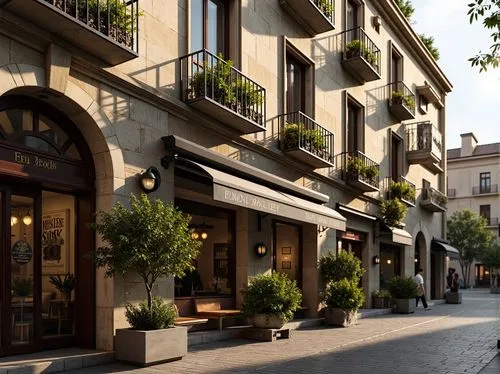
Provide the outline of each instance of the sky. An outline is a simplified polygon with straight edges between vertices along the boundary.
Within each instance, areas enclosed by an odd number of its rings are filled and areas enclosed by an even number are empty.
[[[491,34],[493,30],[485,29],[479,21],[471,25],[467,16],[469,0],[411,0],[416,10],[412,18],[413,27],[417,33],[423,33],[434,38],[434,45],[438,47],[440,54],[438,64],[453,85],[453,90],[447,97],[446,121],[447,131],[446,137],[447,149],[460,147],[461,143],[460,134],[471,132],[476,136],[479,144],[484,144],[500,142],[500,68],[493,69],[489,68],[487,72],[479,73],[479,67],[472,68],[468,59],[481,51],[487,51],[492,43]]]

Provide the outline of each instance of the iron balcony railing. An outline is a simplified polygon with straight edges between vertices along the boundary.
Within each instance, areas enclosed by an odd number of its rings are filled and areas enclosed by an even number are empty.
[[[343,52],[342,57],[343,61],[358,57],[362,57],[380,76],[380,63],[381,53],[379,48],[375,44],[367,35],[361,27],[357,27],[346,31],[342,33],[342,38]]]
[[[472,194],[475,195],[485,194],[494,193],[498,193],[498,187],[497,183],[492,185],[478,186],[474,186],[472,190]]]
[[[212,100],[228,109],[265,128],[266,98],[266,92],[264,88],[233,67],[231,61],[226,61],[206,50],[201,50],[179,58],[181,62],[182,82],[182,97],[185,102],[195,101],[204,98]]]
[[[453,198],[456,197],[456,189],[448,189],[447,191],[447,195],[449,198]]]
[[[378,190],[379,186],[380,170],[379,164],[369,158],[363,153],[360,151],[353,151],[339,154],[340,160],[336,160],[336,165],[340,165],[345,179],[348,180],[358,180],[371,186]]]
[[[415,207],[416,199],[416,187],[414,183],[413,183],[403,176],[398,176],[395,181],[392,177],[387,177],[388,183],[388,190],[390,198],[398,198],[403,201]]]
[[[416,151],[427,151],[432,153],[437,159],[441,160],[442,156],[442,136],[439,130],[429,121],[414,123],[406,125],[407,152]]]
[[[330,23],[334,24],[335,18],[335,13],[334,0],[308,0],[315,5],[318,9],[330,22]]]
[[[138,51],[138,19],[140,15],[139,6],[139,0],[35,0],[48,3],[57,10],[65,13],[80,22],[112,40],[136,52]]]
[[[415,116],[416,98],[414,93],[404,83],[400,81],[401,82],[395,82],[390,84],[390,106],[397,106],[401,105],[405,107],[413,116]]]
[[[279,118],[280,128],[279,135],[280,147],[284,152],[298,149],[304,150],[329,162],[333,163],[334,145],[334,134],[303,113],[299,111],[281,115]]]
[[[442,193],[436,189],[431,187],[427,187],[422,190],[422,199],[423,201],[427,201],[440,207],[444,209],[446,209],[447,203],[447,197]]]
[[[499,218],[497,217],[488,217],[490,218],[485,217],[487,221],[487,226],[497,227],[499,224]]]

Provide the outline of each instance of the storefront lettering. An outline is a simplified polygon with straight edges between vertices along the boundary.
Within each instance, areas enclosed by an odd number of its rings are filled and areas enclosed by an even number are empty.
[[[32,156],[16,151],[14,154],[14,161],[19,164],[28,165],[32,164],[37,167],[49,170],[56,170],[58,165],[54,161],[41,158],[37,156]]]
[[[254,209],[262,211],[269,211],[275,213],[279,213],[279,205],[275,203],[268,201],[264,199],[249,195],[241,192],[228,190],[226,189],[224,192],[224,199],[229,202],[231,202]]]
[[[330,221],[327,217],[320,215],[308,212],[305,212],[305,219],[310,222],[312,223],[316,223],[320,225],[329,226],[330,222]]]

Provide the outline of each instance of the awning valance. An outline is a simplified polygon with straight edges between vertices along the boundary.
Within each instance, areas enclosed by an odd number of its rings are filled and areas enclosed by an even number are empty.
[[[460,258],[460,254],[459,250],[449,244],[439,240],[433,239],[431,245],[431,250],[436,251],[441,251],[445,252],[446,255],[453,259],[458,259]]]
[[[239,177],[232,175],[193,161],[183,159],[182,164],[187,167],[196,169],[197,173],[202,172],[213,181],[213,198],[214,200],[292,219],[303,222],[324,226],[338,230],[346,231],[346,219],[334,209],[284,193]]]
[[[392,241],[395,243],[401,244],[407,246],[411,246],[412,244],[412,235],[408,232],[402,229],[393,227],[388,227],[392,234]]]

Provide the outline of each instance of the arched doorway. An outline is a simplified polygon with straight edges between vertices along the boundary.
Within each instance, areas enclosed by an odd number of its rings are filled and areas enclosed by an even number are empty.
[[[52,106],[30,97],[13,95],[0,97],[0,282],[0,355],[8,355],[76,345],[91,348],[95,346],[95,276],[93,264],[84,258],[85,253],[94,247],[94,235],[86,225],[93,220],[94,204],[94,169],[92,156],[77,126],[62,113]]]

